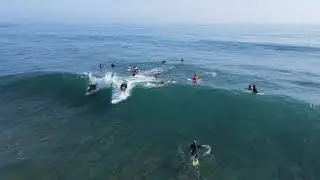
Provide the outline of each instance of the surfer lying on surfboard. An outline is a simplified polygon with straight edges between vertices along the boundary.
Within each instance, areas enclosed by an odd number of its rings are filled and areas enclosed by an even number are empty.
[[[197,141],[195,139],[192,144],[190,146],[191,155],[192,159],[197,159],[199,157],[200,149],[202,146],[203,145],[198,145]]]

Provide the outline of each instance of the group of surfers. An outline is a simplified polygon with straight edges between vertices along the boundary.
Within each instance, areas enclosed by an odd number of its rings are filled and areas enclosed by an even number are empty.
[[[89,82],[87,91],[90,92],[95,91],[97,88],[97,84],[95,83],[90,83]],[[253,94],[257,94],[258,92],[258,91],[255,85],[249,85],[248,87],[248,91],[252,92]],[[126,81],[124,81],[120,86],[120,90],[124,92],[127,90],[128,85]],[[132,69],[132,76],[136,76],[140,71],[138,67],[136,66],[135,65]],[[194,74],[193,79],[192,77],[192,82],[195,83],[199,82],[200,78],[198,74]],[[153,75],[155,78],[159,78],[160,77],[160,73],[157,73]],[[111,66],[111,68],[115,68],[115,64],[113,63],[109,66]],[[104,68],[103,67],[102,63],[101,65],[100,63],[100,69]],[[164,60],[163,59],[162,64],[164,64],[167,62]],[[184,61],[183,57],[180,61],[183,63]],[[161,84],[164,84],[163,80],[162,82],[161,80]],[[113,73],[112,77],[114,75]]]

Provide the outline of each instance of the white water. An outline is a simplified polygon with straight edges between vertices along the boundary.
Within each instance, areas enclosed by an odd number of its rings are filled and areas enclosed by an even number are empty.
[[[115,73],[108,72],[103,76],[105,77],[99,77],[95,76],[91,73],[85,73],[85,74],[88,78],[90,83],[97,84],[97,88],[98,89],[91,93],[94,93],[105,88],[112,88],[112,93],[111,97],[112,97],[111,103],[116,104],[122,101],[127,99],[131,94],[134,87],[138,86],[142,86],[148,88],[154,88],[163,86],[164,85],[160,84],[160,80],[153,77],[154,72],[158,72],[156,73],[163,71],[159,68],[155,68],[148,71],[142,72],[135,76],[125,76],[123,77],[119,76]],[[127,90],[124,92],[120,90],[120,85],[125,82],[127,83]]]

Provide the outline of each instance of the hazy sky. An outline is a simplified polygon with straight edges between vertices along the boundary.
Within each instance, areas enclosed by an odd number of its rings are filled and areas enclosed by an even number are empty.
[[[119,21],[148,22],[179,22],[183,23],[192,22],[221,23],[309,23],[320,23],[320,0],[0,0],[0,21],[66,21],[64,22],[73,21],[87,22],[94,21],[100,22]]]

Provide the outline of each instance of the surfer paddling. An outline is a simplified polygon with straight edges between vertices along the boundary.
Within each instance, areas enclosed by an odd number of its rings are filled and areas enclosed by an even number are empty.
[[[191,145],[190,144],[191,157],[193,160],[198,159],[200,151],[200,149],[202,146],[203,145],[199,145],[195,139]]]

